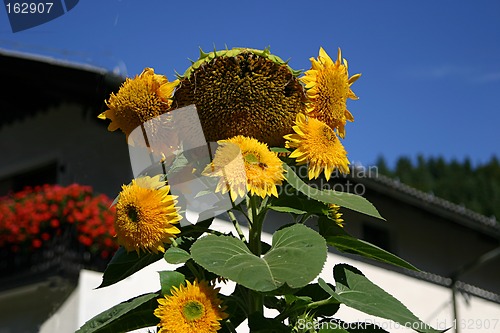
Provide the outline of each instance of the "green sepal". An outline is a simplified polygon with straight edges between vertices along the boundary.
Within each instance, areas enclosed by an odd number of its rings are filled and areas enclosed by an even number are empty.
[[[169,296],[173,294],[171,292],[173,289],[173,287],[177,287],[177,288],[181,285],[185,283],[185,277],[183,274],[176,271],[160,271],[159,274],[161,289],[161,294]]]
[[[304,72],[301,70],[295,70],[288,65],[288,62],[283,61],[280,57],[272,54],[271,55],[269,47],[263,50],[248,48],[236,48],[214,51],[207,53],[200,48],[200,54],[199,59],[194,62],[184,73],[183,75],[176,77],[179,79],[189,79],[192,73],[199,68],[204,64],[209,62],[219,57],[234,57],[245,52],[249,52],[261,57],[265,58],[279,65],[286,66],[290,71],[295,78],[299,76]]]

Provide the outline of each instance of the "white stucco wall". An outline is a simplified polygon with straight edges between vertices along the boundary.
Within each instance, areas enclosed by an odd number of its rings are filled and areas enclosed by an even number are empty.
[[[138,272],[134,275],[114,285],[101,289],[95,289],[101,282],[102,274],[83,270],[81,273],[78,287],[62,308],[42,326],[41,333],[57,332],[62,333],[73,332],[95,315],[118,303],[147,292],[153,292],[160,289],[160,285],[157,272],[176,268],[163,261],[159,261]],[[394,296],[404,304],[417,316],[426,323],[437,329],[443,329],[455,326],[453,317],[452,300],[451,290],[437,285],[343,257],[330,253],[324,270],[320,275],[325,281],[334,283],[332,276],[332,267],[339,263],[346,263],[355,266],[360,270],[373,282]],[[460,333],[468,332],[481,333],[500,331],[500,305],[475,297],[471,297],[466,301],[463,296],[457,295]],[[366,322],[375,323],[390,332],[415,332],[390,321],[370,316],[342,305],[335,317],[347,322]],[[233,226],[222,221],[215,221],[213,227],[219,230],[229,231]],[[222,285],[221,292],[226,295],[231,292],[233,285]],[[241,324],[237,333],[248,332],[248,328]],[[265,233],[264,240],[270,242],[271,235]],[[148,332],[147,328],[133,332]],[[452,328],[449,332],[455,332]]]

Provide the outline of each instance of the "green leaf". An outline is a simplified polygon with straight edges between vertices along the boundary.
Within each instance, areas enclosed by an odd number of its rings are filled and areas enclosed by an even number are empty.
[[[286,171],[285,176],[288,183],[298,191],[313,199],[329,204],[334,204],[374,217],[384,220],[375,207],[366,199],[361,196],[350,193],[331,190],[320,190],[312,187],[303,182],[289,166],[285,163],[283,163],[283,167]]]
[[[297,296],[307,296],[311,297],[312,301],[315,302],[325,300],[331,296],[325,290],[315,283],[313,284],[309,284],[294,294]],[[308,311],[316,316],[331,316],[335,314],[339,309],[340,303],[335,300],[330,300],[332,301],[317,307],[309,309]]]
[[[175,159],[169,167],[166,176],[166,178],[184,169],[189,163],[188,159],[185,157],[184,153],[180,152],[175,155]]]
[[[159,272],[158,272],[160,276],[161,292],[162,295],[171,295],[172,286],[173,287],[178,287],[185,282],[185,277],[183,274],[176,271],[161,271]]]
[[[160,295],[157,293],[151,293],[136,297],[116,305],[109,309],[97,315],[85,323],[76,333],[107,333],[128,332],[140,328],[152,326],[156,326],[160,320],[152,314],[158,305],[156,298]]]
[[[279,212],[290,213],[300,215],[308,213],[305,211],[297,209],[291,207],[277,206],[268,206],[269,209]]]
[[[272,147],[271,146],[270,151],[278,153],[289,153],[291,152],[287,149],[282,147]]]
[[[261,313],[254,313],[249,316],[248,322],[249,328],[252,333],[290,333],[290,328],[279,321],[275,319],[267,318],[263,317]]]
[[[221,236],[209,235],[197,240],[191,248],[191,256],[197,263],[209,271],[229,279],[250,289],[258,291],[272,291],[285,284],[293,288],[299,288],[305,286],[320,273],[326,260],[327,251],[325,239],[315,231],[301,224],[297,224],[279,230],[273,235],[271,249],[262,257],[255,256],[242,241],[231,236]]]
[[[207,231],[210,227],[215,217],[211,217],[205,220],[200,221],[195,224],[191,224],[181,227],[181,237],[176,238],[176,242],[181,245],[179,246],[185,250],[189,249],[193,242],[192,240],[197,238]],[[182,243],[180,243],[180,238],[181,240]]]
[[[341,227],[329,219],[323,218],[319,218],[319,232],[326,239],[327,243],[342,252],[356,254],[371,259],[401,267],[412,270],[418,271],[420,270],[406,261],[391,253],[377,246],[363,240],[358,239],[350,235]]]
[[[191,258],[190,254],[186,251],[178,247],[171,247],[166,250],[166,251],[164,255],[164,259],[170,264],[180,264],[184,263]]]
[[[331,296],[335,298],[335,293],[334,289],[321,278],[318,278],[318,285]],[[340,304],[340,301],[339,302]]]
[[[332,236],[327,238],[328,244],[333,246],[342,252],[358,254],[364,257],[377,260],[386,263],[412,270],[418,271],[420,270],[406,261],[391,253],[370,243],[363,240],[360,240],[350,236],[342,236]]]
[[[320,201],[312,199],[308,197],[302,193],[298,192],[291,194],[287,193],[287,191],[283,191],[278,198],[272,198],[271,204],[274,206],[287,207],[293,208],[298,210],[305,211],[310,214],[314,214],[320,216],[326,215],[328,212],[328,206],[324,203]]]
[[[128,252],[122,247],[120,247],[111,260],[106,269],[103,275],[103,280],[101,284],[98,288],[102,288],[116,283],[130,276],[145,267],[161,259],[163,255],[162,253],[154,254],[156,253],[142,253],[139,255],[135,252]]]
[[[360,271],[353,267],[346,264],[339,264],[334,267],[334,276],[336,283],[336,290],[332,292],[332,290],[326,290],[332,296],[347,306],[358,310],[370,315],[391,320],[405,326],[413,329],[418,332],[425,333],[433,333],[444,332],[435,329],[424,323],[417,317],[404,305],[401,302],[366,278]]]

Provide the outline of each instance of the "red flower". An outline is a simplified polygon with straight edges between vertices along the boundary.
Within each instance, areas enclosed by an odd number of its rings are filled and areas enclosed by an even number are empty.
[[[40,248],[42,245],[43,244],[41,240],[39,239],[34,239],[32,242],[32,246],[35,248]]]
[[[82,244],[86,250],[95,254],[100,253],[101,257],[106,258],[118,248],[117,244],[112,240],[114,233],[114,219],[115,209],[111,206],[111,199],[103,194],[95,195],[90,186],[74,184],[65,187],[58,185],[50,185],[46,184],[42,186],[29,187],[5,197],[0,197],[0,247],[9,248],[13,253],[23,250],[34,250],[42,247],[60,236],[65,237],[65,230],[76,228],[77,233],[76,240]]]

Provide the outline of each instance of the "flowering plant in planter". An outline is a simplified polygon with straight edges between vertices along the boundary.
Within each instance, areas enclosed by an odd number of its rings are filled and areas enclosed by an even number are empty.
[[[335,61],[321,47],[317,58],[311,58],[311,68],[304,72],[294,70],[283,60],[266,49],[235,48],[205,53],[173,82],[148,67],[138,76],[126,79],[119,91],[107,100],[108,109],[98,117],[111,120],[108,130],[120,129],[126,134],[135,179],[123,187],[115,200],[117,241],[121,246],[104,272],[101,288],[117,283],[155,261],[164,260],[178,268],[160,272],[160,290],[121,303],[89,320],[78,332],[121,332],[143,327],[157,326],[160,332],[236,332],[245,322],[252,332],[386,332],[376,325],[348,325],[335,316],[340,304],[411,327],[420,332],[438,332],[423,323],[395,298],[374,284],[356,268],[340,263],[331,268],[325,266],[328,246],[416,271],[411,264],[376,246],[351,236],[344,230],[341,209],[349,209],[383,220],[376,208],[362,196],[318,187],[318,182],[328,185],[350,172],[349,161],[341,140],[346,137],[346,123],[355,119],[345,106],[348,99],[358,99],[350,87],[361,75],[348,76],[348,64],[339,50]],[[232,232],[218,230],[213,225],[214,217],[226,216]],[[275,226],[270,244],[263,240],[263,226]],[[318,277],[323,270],[333,270],[334,285]],[[232,293],[223,294],[219,288],[225,283],[233,283]]]
[[[4,264],[16,258],[25,258],[28,265],[31,254],[44,250],[53,250],[55,246],[66,244],[78,252],[85,253],[101,260],[109,260],[118,247],[113,239],[114,229],[115,209],[110,207],[112,200],[104,194],[96,195],[90,186],[75,184],[64,186],[46,184],[42,186],[29,187],[0,199],[0,247],[3,256],[2,260]]]

